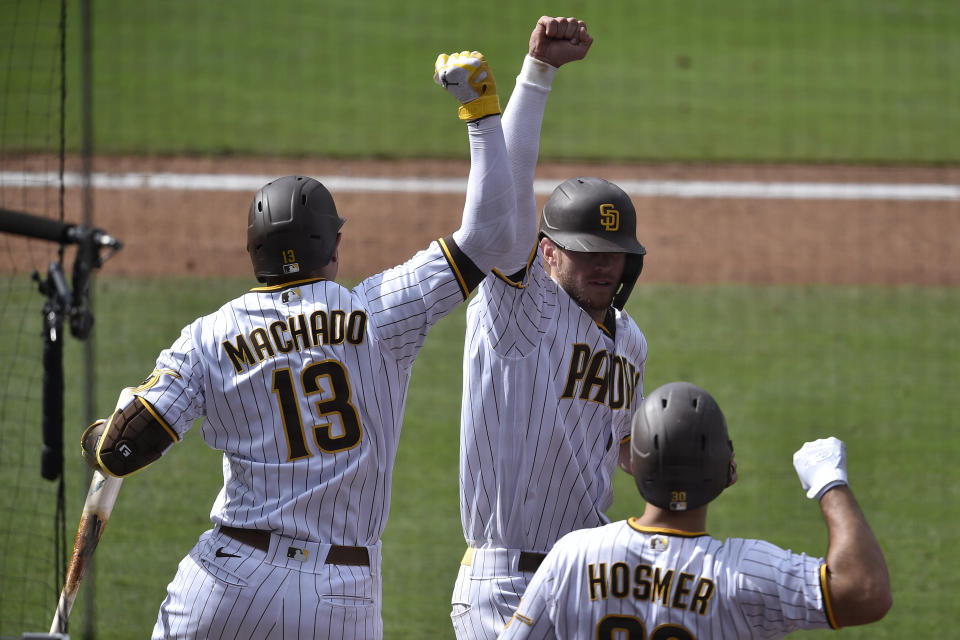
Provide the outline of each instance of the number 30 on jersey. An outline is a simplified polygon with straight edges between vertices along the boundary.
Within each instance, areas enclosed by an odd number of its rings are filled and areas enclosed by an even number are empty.
[[[648,640],[644,623],[635,617],[620,615],[610,615],[603,618],[597,625],[596,636],[597,640],[610,640],[622,638],[629,640]],[[693,635],[684,627],[672,624],[665,624],[657,627],[649,637],[649,640],[693,640]]]

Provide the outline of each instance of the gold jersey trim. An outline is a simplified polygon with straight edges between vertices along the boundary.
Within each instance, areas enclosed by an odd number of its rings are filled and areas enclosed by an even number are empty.
[[[492,271],[493,275],[502,281],[509,286],[519,289],[523,289],[527,286],[520,281],[516,281],[505,275],[496,268],[493,268]]]
[[[439,246],[456,278],[463,294],[465,300],[470,295],[470,289],[463,276],[444,238],[439,238],[437,241]]]
[[[832,629],[838,629],[840,628],[836,621],[833,610],[828,584],[828,568],[826,562],[820,566],[820,583],[824,604],[825,611],[828,623]]]
[[[324,278],[320,278],[315,277],[299,280],[289,281],[272,285],[255,287],[249,290],[252,292],[259,293],[264,292],[275,292],[294,286],[298,286],[327,280]]]
[[[658,533],[666,535],[670,535],[680,537],[699,537],[709,535],[706,531],[695,532],[659,527],[655,527],[640,525],[638,517],[631,517],[626,521],[630,527],[639,532],[646,533]]]
[[[520,276],[520,280],[515,280],[509,276],[502,273],[502,272],[495,268],[491,271],[494,275],[508,285],[518,289],[523,289],[527,287],[523,282],[523,275],[528,272],[537,254],[538,245],[535,245],[530,255],[524,268],[514,274]]]
[[[519,612],[515,612],[507,625],[508,627],[511,620],[515,619],[528,626],[533,626],[535,621],[531,618],[527,616],[520,614]]]

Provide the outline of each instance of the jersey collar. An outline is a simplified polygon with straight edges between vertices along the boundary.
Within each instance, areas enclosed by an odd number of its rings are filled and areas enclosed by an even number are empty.
[[[700,537],[710,535],[705,531],[695,532],[659,527],[653,527],[640,525],[637,517],[630,517],[627,521],[628,525],[633,529],[639,532],[644,533],[660,534],[681,537]]]
[[[300,280],[289,281],[273,285],[265,286],[255,287],[250,290],[252,292],[276,292],[290,287],[299,286],[316,282],[325,281],[325,278],[315,278],[317,277]]]
[[[616,315],[613,307],[608,308],[602,323],[596,323],[599,328],[612,339],[615,339],[616,327]]]

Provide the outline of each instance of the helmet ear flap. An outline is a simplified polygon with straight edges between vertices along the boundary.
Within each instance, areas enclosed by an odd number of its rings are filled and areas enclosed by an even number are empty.
[[[626,259],[620,285],[612,300],[612,305],[619,310],[623,309],[642,270],[644,258],[644,254],[626,254]]]

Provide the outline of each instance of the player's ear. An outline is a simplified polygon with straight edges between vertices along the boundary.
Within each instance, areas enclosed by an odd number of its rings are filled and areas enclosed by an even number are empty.
[[[551,241],[548,237],[544,236],[540,241],[540,247],[545,261],[551,268],[555,268],[557,265],[557,254],[558,248],[556,244]]]
[[[342,232],[337,232],[334,248],[329,262],[337,262],[339,257],[339,249],[342,236]]]
[[[341,238],[341,233],[337,233],[333,251],[326,265],[320,268],[319,273],[320,277],[331,281],[335,280],[338,273],[339,261],[339,250]]]

